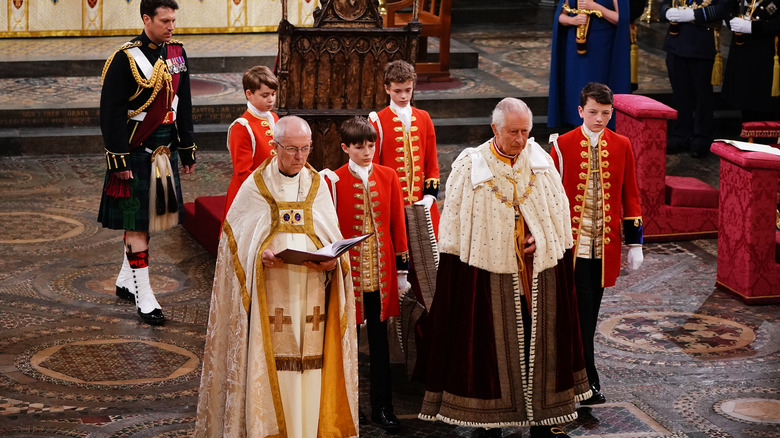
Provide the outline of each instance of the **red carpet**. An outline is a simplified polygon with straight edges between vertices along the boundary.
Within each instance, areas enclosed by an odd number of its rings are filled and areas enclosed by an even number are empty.
[[[206,196],[198,197],[194,203],[185,203],[185,218],[184,228],[213,255],[216,256],[218,247],[222,217],[224,210],[226,197],[224,196]]]

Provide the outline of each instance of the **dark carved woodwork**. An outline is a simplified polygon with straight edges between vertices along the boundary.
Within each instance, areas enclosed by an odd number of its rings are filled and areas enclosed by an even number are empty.
[[[295,27],[284,18],[279,26],[279,60],[277,70],[279,85],[277,105],[279,115],[299,115],[311,124],[314,149],[308,160],[317,169],[328,168],[335,169],[349,160],[340,147],[338,128],[341,121],[356,115],[367,116],[370,111],[380,109],[388,104],[388,97],[385,91],[382,73],[386,63],[400,59],[413,63],[418,47],[419,23],[414,22],[403,28],[382,28],[382,19],[374,2],[370,0],[330,0],[314,12],[314,27]]]

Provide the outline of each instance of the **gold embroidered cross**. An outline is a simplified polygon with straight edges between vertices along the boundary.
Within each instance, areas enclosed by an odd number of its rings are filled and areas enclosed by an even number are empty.
[[[320,313],[320,306],[314,306],[313,311],[313,315],[306,315],[306,323],[313,323],[312,330],[315,331],[319,331],[319,322],[325,322],[326,316]]]
[[[270,323],[273,324],[273,332],[283,332],[283,324],[292,324],[292,320],[290,316],[284,316],[284,308],[276,308],[274,316],[269,316]]]

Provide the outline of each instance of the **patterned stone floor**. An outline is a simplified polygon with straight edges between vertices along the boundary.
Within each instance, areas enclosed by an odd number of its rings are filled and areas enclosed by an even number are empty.
[[[113,288],[121,246],[119,233],[101,229],[94,222],[104,163],[100,156],[79,156],[0,159],[0,215],[4,225],[0,231],[0,351],[0,435],[26,437],[185,437],[192,431],[214,259],[180,227],[154,236],[151,242],[152,280],[170,322],[161,328],[140,324],[131,305],[114,297]],[[608,404],[579,410],[580,418],[564,427],[573,436],[637,437],[768,437],[780,434],[780,313],[777,306],[746,306],[714,289],[717,247],[716,240],[647,244],[645,263],[640,271],[625,274],[606,294],[596,343]],[[394,366],[396,410],[404,421],[403,437],[469,437],[474,429],[416,420],[423,388],[407,380],[401,365]],[[187,200],[224,191],[230,176],[229,158],[222,152],[203,153],[196,174],[182,177]],[[362,436],[385,436],[370,424],[362,429]],[[527,429],[506,429],[505,437],[527,435]],[[362,395],[366,395],[366,364],[361,365]]]
[[[29,437],[185,437],[192,433],[214,259],[181,227],[153,236],[151,243],[151,281],[170,321],[162,328],[140,324],[133,307],[112,294],[121,250],[121,234],[100,228],[94,221],[105,164],[99,155],[10,157],[0,159],[0,326],[0,436]],[[715,289],[717,240],[646,244],[646,260],[641,270],[625,274],[606,292],[596,342],[607,404],[579,410],[579,419],[563,426],[571,436],[616,437],[780,437],[780,314],[778,306],[746,306]],[[478,28],[456,32],[458,42],[480,52],[480,70],[454,70],[459,86],[447,92],[465,95],[504,95],[537,96],[546,94],[550,31],[535,28],[523,33],[511,29],[491,34]],[[53,105],[81,107],[95,102],[100,83],[93,78],[0,78],[0,109]],[[403,437],[471,437],[473,429],[416,420],[422,394],[420,385],[407,379],[401,365],[393,365],[395,407],[404,424]],[[89,40],[40,39],[0,44],[0,61],[23,60],[22,53],[50,53],[59,56],[91,56],[101,60],[124,38]],[[186,200],[224,193],[232,170],[227,152],[202,152],[196,174],[182,176]],[[236,51],[272,51],[274,38],[264,35],[185,38],[191,55],[210,56],[229,46]],[[717,187],[719,163],[714,157],[699,161],[680,155],[668,157],[668,174],[695,176]],[[239,73],[197,76],[204,83],[197,98],[235,103]],[[651,49],[640,56],[640,92],[669,92],[661,58]],[[444,176],[454,158],[466,144],[440,145],[439,154]],[[367,366],[361,363],[361,400],[367,400]],[[361,436],[385,437],[376,426],[361,427]],[[529,436],[526,428],[505,429],[504,437]],[[90,55],[77,48],[88,43],[95,46]],[[422,89],[419,94],[438,92]]]

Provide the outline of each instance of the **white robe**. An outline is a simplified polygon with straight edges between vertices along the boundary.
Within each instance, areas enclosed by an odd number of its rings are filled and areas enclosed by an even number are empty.
[[[276,253],[287,247],[312,250],[318,246],[309,236],[314,236],[321,246],[341,238],[336,214],[326,186],[322,183],[311,198],[311,215],[303,215],[309,234],[286,232],[282,221],[284,202],[306,199],[311,187],[318,183],[319,177],[309,166],[294,178],[288,179],[279,173],[275,157],[271,158],[258,168],[239,190],[225,221],[217,261],[205,350],[197,417],[196,437],[313,437],[319,434],[335,437],[357,436],[357,363],[354,302],[348,262],[342,259],[331,277],[327,317],[318,332],[306,318],[316,303],[324,310],[325,274],[300,266],[286,265],[280,268],[267,269],[262,266],[261,253],[266,247]],[[279,363],[296,365],[297,369],[277,370]],[[274,311],[283,311],[284,319],[274,320]],[[270,205],[264,194],[275,201]]]

